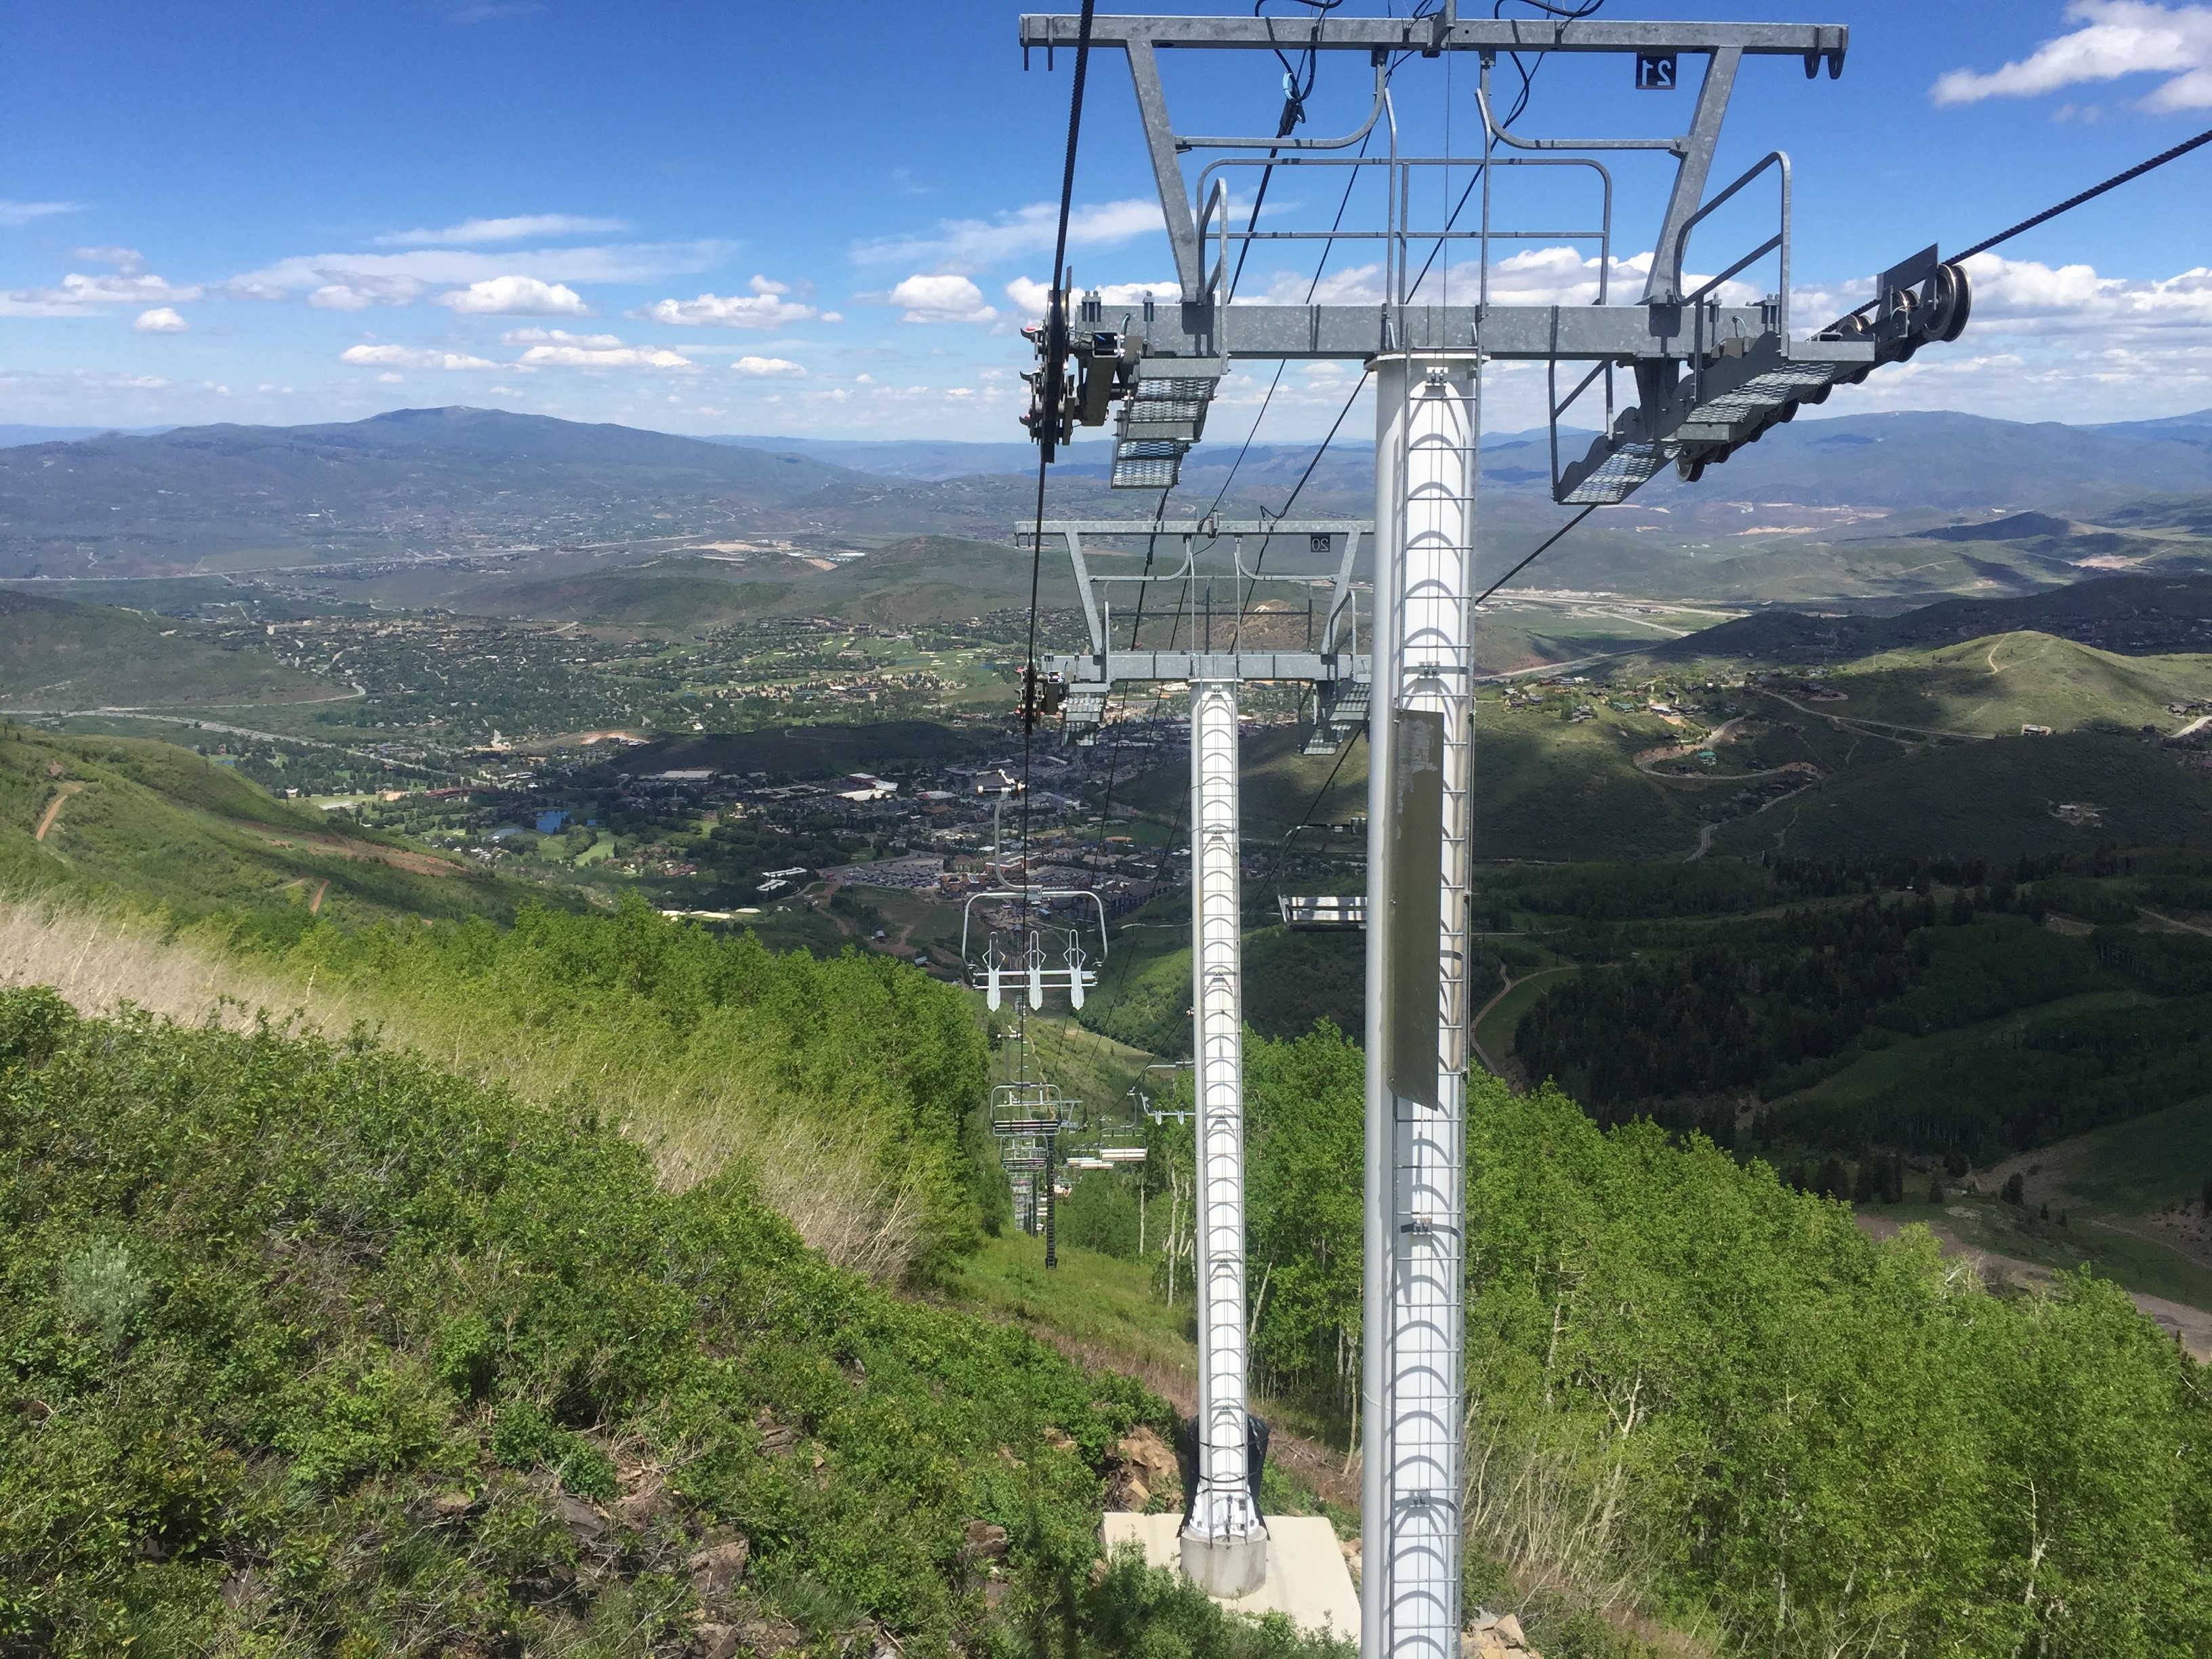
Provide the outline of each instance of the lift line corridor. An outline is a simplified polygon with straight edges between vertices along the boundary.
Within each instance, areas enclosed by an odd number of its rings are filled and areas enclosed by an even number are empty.
[[[1179,286],[1112,320],[1098,292],[1076,296],[1057,262],[1025,422],[1045,463],[1084,426],[1115,422],[1111,482],[1119,488],[1171,490],[1222,379],[1237,362],[1342,360],[1374,376],[1376,433],[1372,526],[1320,520],[1049,521],[1024,533],[1062,540],[1074,569],[1091,648],[1049,661],[1049,697],[1079,740],[1096,733],[1116,684],[1184,682],[1191,694],[1193,936],[1198,1155],[1199,1486],[1180,1544],[1185,1573],[1212,1594],[1233,1601],[1265,1578],[1269,1541],[1248,1467],[1237,728],[1238,688],[1254,679],[1312,684],[1320,751],[1368,732],[1361,1653],[1373,1659],[1452,1659],[1461,1635],[1468,910],[1474,758],[1473,628],[1482,365],[1493,360],[1546,365],[1553,500],[1586,510],[1621,501],[1670,464],[1688,482],[1832,390],[1962,331],[1972,307],[1966,272],[1929,246],[1892,264],[1859,310],[1814,331],[1794,330],[1790,313],[1791,163],[1778,149],[1710,195],[1709,175],[1731,93],[1747,58],[1778,58],[1840,76],[1848,31],[1829,25],[1593,21],[1586,15],[1466,18],[1450,0],[1417,18],[1344,18],[1321,6],[1295,16],[1023,15],[1022,48],[1078,54],[1078,88],[1089,52],[1111,49],[1127,59]],[[1279,134],[1194,137],[1170,120],[1159,57],[1245,52],[1365,62],[1373,88],[1364,123],[1337,137],[1296,137],[1294,75]],[[1686,131],[1665,138],[1525,138],[1492,105],[1496,63],[1557,53],[1623,58],[1623,86],[1673,88],[1683,58],[1704,60]],[[1231,639],[1119,643],[1109,597],[1116,580],[1199,581],[1192,549],[1200,539],[1232,544]],[[1255,244],[1357,243],[1381,262],[1379,303],[1231,303],[1237,273]],[[1262,579],[1243,540],[1297,535],[1341,551],[1323,628],[1294,651],[1256,635],[1249,604]],[[1393,78],[1407,64],[1473,55],[1480,147],[1466,155],[1404,149]],[[1642,294],[1629,302],[1612,295],[1613,151],[1671,156],[1676,165]],[[1307,169],[1325,196],[1376,183],[1381,207],[1312,232],[1232,222],[1229,178],[1251,167]],[[1567,243],[1596,252],[1596,304],[1498,304],[1489,298],[1493,246]],[[1693,236],[1724,204],[1772,190],[1772,233],[1692,288],[1685,271]],[[1517,181],[1582,185],[1598,202],[1587,223],[1508,223],[1492,184],[1510,170]],[[1098,577],[1085,563],[1085,538],[1164,535],[1183,541],[1184,565],[1162,578]],[[1579,457],[1560,459],[1560,420],[1602,384],[1603,428]],[[1359,653],[1352,559],[1371,529],[1374,597],[1367,652]],[[1775,285],[1754,303],[1727,303],[1723,287],[1772,258]],[[1469,189],[1431,222],[1419,204],[1462,177]],[[1615,408],[1615,377],[1625,370],[1634,402]],[[1188,180],[1185,155],[1219,153]],[[1559,365],[1584,368],[1562,397]]]

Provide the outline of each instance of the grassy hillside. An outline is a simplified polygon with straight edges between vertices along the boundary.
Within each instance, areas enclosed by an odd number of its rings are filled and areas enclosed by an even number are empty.
[[[1638,751],[1675,735],[1656,719],[1603,713],[1596,721],[1571,726],[1506,710],[1486,698],[1477,718],[1475,816],[1478,856],[1486,859],[1583,860],[1664,855],[1686,850],[1697,840],[1698,818],[1691,805],[1638,773],[1632,758]],[[1303,755],[1308,728],[1273,727],[1247,734],[1243,744],[1242,819],[1247,846],[1272,859],[1283,837],[1302,821],[1322,825],[1364,817],[1367,806],[1367,749],[1363,739],[1340,757]],[[1165,821],[1179,820],[1188,790],[1188,769],[1181,762],[1116,781],[1115,800]]]
[[[115,705],[151,708],[324,700],[334,696],[332,684],[292,669],[262,653],[225,649],[203,642],[159,616],[113,605],[89,605],[0,588],[0,701],[19,708],[86,708]]]
[[[2212,840],[2212,775],[2142,739],[2081,732],[1924,747],[1841,775],[1754,817],[1738,818],[1718,831],[1712,850],[1753,857],[1769,852],[1816,858],[1878,857],[1895,854],[2007,858],[2116,842],[2139,845]],[[2094,810],[2061,817],[2058,807],[2069,804]]]
[[[746,580],[740,569],[708,561],[682,561],[610,572],[494,584],[462,595],[453,601],[454,608],[474,614],[680,629],[712,628],[769,611],[783,592],[783,585],[772,580]]]
[[[1726,622],[1652,651],[1658,660],[1739,659],[1769,664],[1844,661],[1883,651],[1936,646],[2006,633],[2035,631],[2134,656],[2199,649],[2212,642],[2212,576],[2111,575],[2013,599],[1950,599],[1893,617],[1803,615],[1789,611],[1768,611]]]
[[[64,882],[82,897],[108,896],[190,915],[225,909],[315,912],[331,917],[511,915],[532,890],[392,839],[349,834],[316,809],[276,799],[234,772],[176,744],[130,738],[65,736],[15,726],[0,726],[0,869],[11,883],[38,888]]]
[[[1129,1431],[1172,1426],[1159,1402],[1110,1375],[1086,1376],[1006,1326],[901,1302],[823,1264],[735,1180],[671,1195],[655,1186],[643,1153],[587,1113],[548,1113],[375,1050],[75,1018],[52,997],[0,993],[0,1218],[11,1247],[0,1259],[0,1371],[17,1407],[0,1417],[0,1643],[21,1652],[185,1656],[212,1651],[678,1653],[691,1638],[711,1647],[1107,1656],[1139,1625],[1149,1653],[1251,1656],[1320,1653],[1280,1630],[1234,1627],[1198,1595],[1127,1562],[1094,1576],[1096,1513]]]
[[[2169,731],[2183,723],[2167,713],[2168,704],[2212,698],[2212,657],[2199,655],[2120,655],[2038,632],[2017,632],[1934,648],[1877,653],[1828,677],[1830,686],[1847,698],[1849,706],[1822,704],[1821,711],[1855,719],[1992,734],[2015,734],[2027,723],[2069,732],[2097,724]]]

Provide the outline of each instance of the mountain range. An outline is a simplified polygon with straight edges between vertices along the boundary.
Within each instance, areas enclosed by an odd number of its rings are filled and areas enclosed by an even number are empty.
[[[449,604],[492,586],[572,581],[652,560],[797,556],[845,561],[918,538],[1006,545],[1034,505],[1033,453],[1024,445],[729,437],[702,439],[480,409],[395,410],[360,422],[288,428],[224,425],[0,446],[0,581],[64,582],[76,597],[117,598],[114,584],[165,578],[306,586],[340,581],[378,604]],[[1539,586],[1757,602],[1919,600],[1948,592],[2021,593],[2112,570],[2189,572],[2212,568],[2212,410],[2093,428],[1938,413],[1846,416],[1779,427],[1692,486],[1664,474],[1629,502],[1595,515],[1524,580]],[[1358,446],[1241,445],[1223,435],[1191,453],[1167,516],[1280,511],[1294,493],[1301,514],[1364,518],[1372,512],[1372,456]],[[1482,566],[1501,571],[1566,519],[1550,501],[1547,434],[1493,433],[1483,443]],[[1156,496],[1105,488],[1106,444],[1094,434],[1076,445],[1049,480],[1051,514],[1134,520],[1150,515]],[[1561,433],[1563,459],[1588,435]]]

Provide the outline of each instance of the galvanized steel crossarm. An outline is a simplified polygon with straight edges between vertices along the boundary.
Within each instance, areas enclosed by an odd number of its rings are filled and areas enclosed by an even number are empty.
[[[1687,362],[1719,353],[1729,341],[1754,341],[1773,333],[1764,306],[1707,306],[1701,345],[1691,307],[1663,304],[1607,306],[1475,305],[1463,306],[1328,305],[1187,305],[1158,317],[1146,343],[1151,360],[1366,360],[1391,351],[1468,350],[1478,338],[1486,357],[1521,361]],[[1791,358],[1852,363],[1874,362],[1875,348],[1871,340],[1790,341],[1787,352]],[[1254,534],[1287,530],[1287,525],[1255,526],[1231,533]],[[1103,522],[1096,532],[1086,524],[1082,534],[1111,533]],[[1167,533],[1205,533],[1175,526]]]
[[[1367,305],[1273,306],[1238,304],[1226,308],[1206,305],[1182,306],[1179,317],[1164,310],[1152,325],[1146,351],[1164,361],[1176,355],[1218,360],[1327,359],[1364,361],[1390,351],[1466,350],[1479,339],[1484,356],[1503,361],[1692,361],[1698,354],[1698,337],[1690,307],[1668,304],[1563,307],[1533,305],[1408,306]],[[1705,307],[1704,350],[1712,355],[1730,339],[1754,340],[1772,333],[1765,307]],[[1791,341],[1789,356],[1828,362],[1873,362],[1875,345],[1861,341]]]
[[[1207,680],[1332,682],[1367,678],[1370,660],[1365,654],[1294,652],[1261,652],[1222,653],[1114,650],[1104,654],[1054,655],[1047,660],[1048,673],[1064,673],[1072,683],[1089,684],[1142,682],[1176,683]]]
[[[1841,57],[1848,48],[1848,28],[1843,26],[1767,22],[1720,22],[1474,18],[1449,21],[1440,14],[1425,18],[1300,20],[1245,16],[1099,15],[1093,18],[1092,47],[1126,47],[1133,43],[1161,48],[1204,49],[1273,48],[1328,51],[1406,52],[1695,53],[1733,49],[1751,55]],[[1029,14],[1020,17],[1020,45],[1030,47],[1074,47],[1080,21],[1075,15]]]
[[[1368,520],[1285,519],[1278,520],[1210,519],[1169,521],[1122,519],[1105,520],[1052,520],[1046,526],[1047,535],[1072,532],[1087,537],[1120,536],[1146,538],[1322,535],[1340,536],[1349,528],[1371,533],[1371,523]],[[1026,542],[1035,535],[1033,525],[1025,520],[1014,525],[1018,542]]]

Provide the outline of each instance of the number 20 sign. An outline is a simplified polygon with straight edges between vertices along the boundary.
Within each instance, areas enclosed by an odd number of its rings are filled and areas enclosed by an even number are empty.
[[[1635,85],[1638,89],[1670,91],[1677,87],[1677,57],[1674,53],[1657,54],[1648,53],[1637,56],[1635,69]]]

